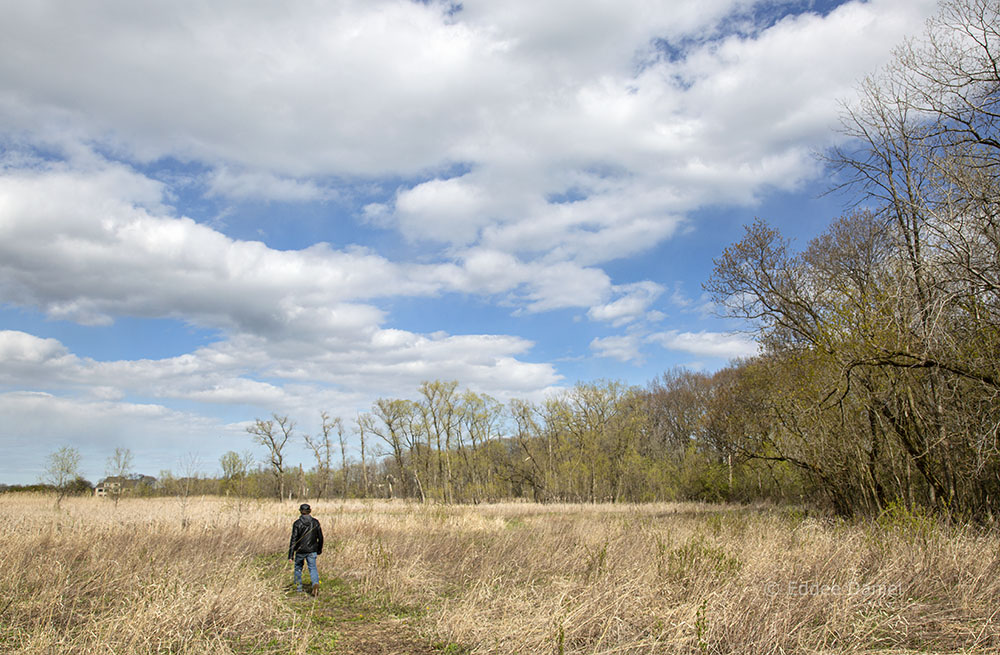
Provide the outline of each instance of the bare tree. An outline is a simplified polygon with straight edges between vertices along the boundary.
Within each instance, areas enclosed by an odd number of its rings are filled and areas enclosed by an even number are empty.
[[[489,395],[466,391],[461,397],[459,409],[460,423],[456,430],[458,451],[464,460],[466,480],[462,483],[471,489],[471,499],[475,504],[480,501],[489,483],[489,469],[485,467],[485,459],[482,455],[482,448],[487,446],[492,438],[497,434],[500,417],[504,409],[503,405]],[[471,449],[466,446],[465,439],[467,435]]]
[[[514,398],[510,403],[509,410],[514,422],[514,431],[513,436],[520,448],[523,457],[522,461],[510,467],[509,478],[514,478],[519,482],[526,482],[531,486],[535,502],[545,502],[552,492],[552,466],[553,462],[552,443],[550,439],[540,439],[541,430],[535,419],[537,409],[533,404]]]
[[[61,502],[68,494],[71,484],[79,475],[80,453],[74,448],[64,446],[47,456],[48,463],[42,477],[42,481],[53,486],[56,490],[56,509],[60,507]]]
[[[404,400],[398,400],[378,399],[374,405],[372,413],[359,414],[357,418],[357,429],[362,439],[367,435],[375,435],[389,446],[391,454],[399,476],[404,482],[404,487],[402,491],[405,495],[408,485],[405,484],[407,467],[404,455],[403,428],[402,418],[408,406]],[[376,424],[376,417],[380,421],[381,425]]]
[[[397,420],[402,439],[408,453],[409,473],[422,504],[427,500],[424,484],[421,478],[419,461],[423,458],[425,474],[431,470],[431,460],[432,450],[430,432],[426,430],[426,422],[422,416],[418,404],[411,401],[402,400],[391,402],[398,403],[399,414]],[[424,456],[420,456],[420,450],[424,448]],[[428,479],[430,475],[426,475],[424,479]]]
[[[106,474],[107,478],[117,478],[113,484],[106,485],[107,493],[112,497],[116,508],[125,489],[125,484],[132,472],[133,460],[133,456],[129,448],[116,447],[112,455],[108,458],[106,466]]]
[[[253,454],[248,451],[241,453],[229,451],[220,458],[223,476],[223,487],[226,493],[234,495],[236,499],[236,525],[239,526],[244,505],[248,492],[250,470],[254,462]]]
[[[349,492],[350,482],[347,456],[346,449],[345,432],[343,422],[338,416],[335,421],[341,457],[342,499],[347,499]],[[363,486],[367,486],[367,476],[366,465],[364,459],[364,447],[362,444],[362,468]]]
[[[195,489],[198,479],[199,457],[194,453],[189,452],[180,458],[179,463],[182,478],[178,481],[177,488],[177,493],[182,509],[182,528],[187,530],[190,522],[187,513],[190,502],[191,496]]]
[[[322,422],[321,426],[322,434],[319,438],[314,438],[308,435],[303,436],[306,444],[313,453],[317,464],[316,470],[319,481],[318,495],[322,498],[326,497],[328,490],[332,468],[332,456],[333,446],[331,434],[335,428],[342,436],[342,421],[339,416],[332,419],[327,412],[323,411],[321,415]]]
[[[460,414],[457,410],[458,396],[457,391],[458,381],[445,381],[424,381],[419,388],[424,400],[417,405],[423,418],[424,428],[429,440],[433,436],[436,445],[438,470],[436,479],[441,481],[442,497],[445,502],[453,502],[454,498],[452,463],[451,458],[452,441],[459,427]],[[442,445],[442,435],[445,441]]]
[[[1000,328],[1000,275],[996,257],[1000,241],[1000,40],[1000,7],[993,0],[946,0],[924,34],[900,47],[892,64],[863,82],[861,102],[845,110],[843,132],[853,139],[831,153],[830,160],[846,177],[845,185],[853,188],[886,222],[907,266],[907,290],[919,316],[915,341],[887,352],[878,365],[935,369],[946,377],[954,374],[1000,390],[1000,366],[990,349],[995,345],[976,329],[987,323],[990,331]],[[966,349],[955,347],[955,340],[978,342],[987,348]]]
[[[366,455],[366,432],[359,416],[358,423],[358,428],[360,443],[361,466],[362,486],[361,493],[363,498],[367,498],[369,493],[369,483],[367,462]],[[340,442],[343,444],[343,440]]]
[[[287,416],[280,416],[272,413],[272,420],[255,419],[254,425],[247,427],[247,431],[256,443],[263,446],[267,449],[270,469],[275,480],[279,499],[285,499],[285,471],[284,452],[294,428],[294,422]]]

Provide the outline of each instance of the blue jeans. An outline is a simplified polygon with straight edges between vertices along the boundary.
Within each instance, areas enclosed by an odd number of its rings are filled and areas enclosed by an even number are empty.
[[[297,590],[302,591],[302,577],[303,561],[308,565],[310,580],[312,584],[319,584],[319,578],[318,572],[316,564],[317,553],[300,553],[296,552],[294,556],[294,580]]]

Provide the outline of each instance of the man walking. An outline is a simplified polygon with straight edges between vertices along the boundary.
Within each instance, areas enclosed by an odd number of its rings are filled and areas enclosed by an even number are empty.
[[[289,561],[294,561],[294,580],[297,592],[303,592],[302,575],[303,561],[308,565],[311,584],[310,593],[314,596],[318,595],[319,585],[319,578],[316,563],[316,557],[322,553],[323,543],[323,536],[320,522],[311,516],[311,507],[307,503],[299,506],[300,516],[293,524],[288,554]]]

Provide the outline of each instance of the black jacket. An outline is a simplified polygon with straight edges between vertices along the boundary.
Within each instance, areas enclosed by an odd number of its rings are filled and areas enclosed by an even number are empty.
[[[301,515],[293,524],[288,554],[288,558],[292,559],[295,553],[312,553],[321,554],[323,546],[323,536],[320,522],[308,515]]]

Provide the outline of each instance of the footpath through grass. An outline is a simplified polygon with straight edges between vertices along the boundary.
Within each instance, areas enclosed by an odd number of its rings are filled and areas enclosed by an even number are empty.
[[[268,575],[284,592],[289,606],[299,618],[299,625],[302,630],[304,652],[310,655],[458,655],[470,652],[466,648],[432,639],[421,632],[420,621],[424,614],[422,608],[394,603],[384,598],[359,593],[340,577],[321,575],[322,582],[319,594],[315,597],[295,591],[292,576],[291,564],[281,558],[267,558],[266,569]],[[303,571],[304,586],[308,589],[309,581],[308,571]]]

